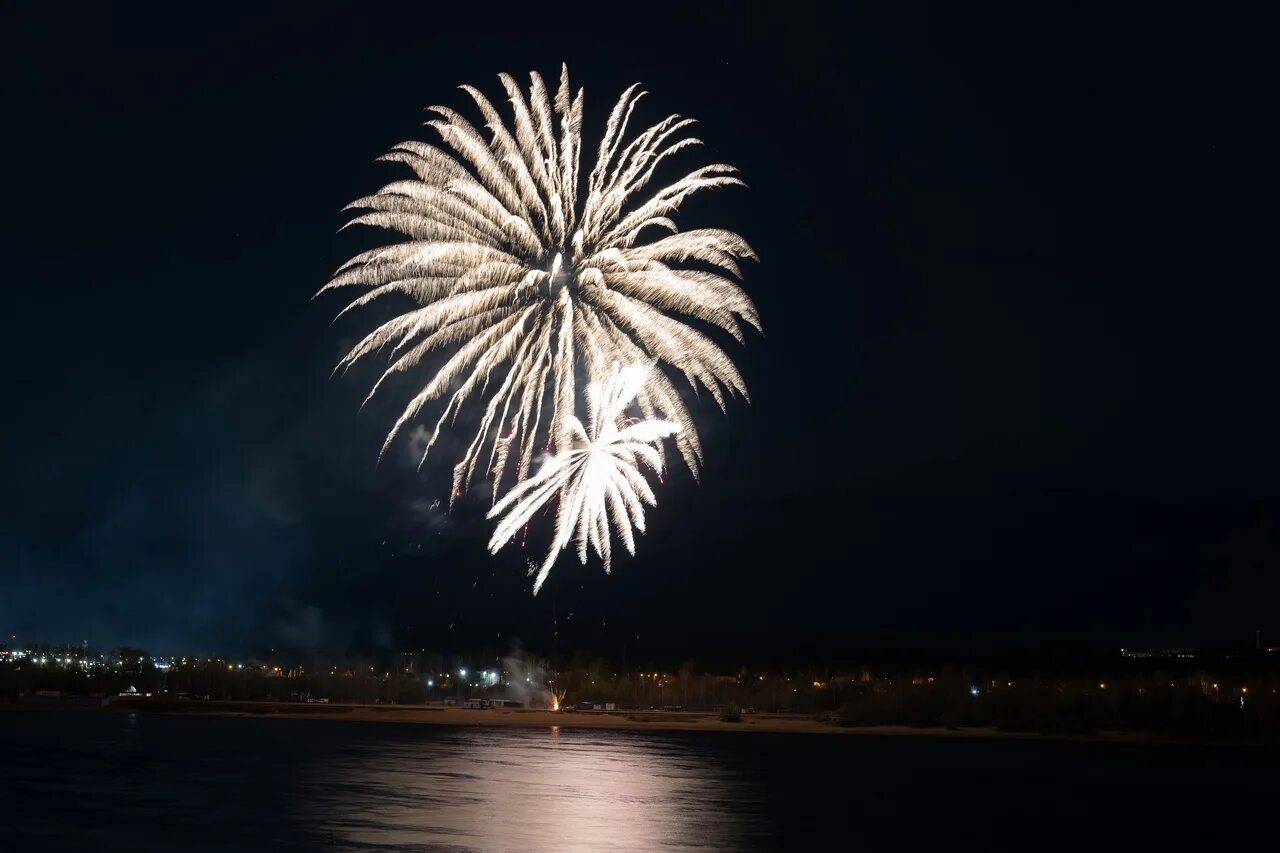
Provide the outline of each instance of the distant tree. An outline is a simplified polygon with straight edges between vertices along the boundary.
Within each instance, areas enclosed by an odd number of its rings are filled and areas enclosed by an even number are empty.
[[[123,646],[116,650],[116,655],[120,671],[127,673],[141,673],[152,666],[151,658],[145,650],[138,648]]]
[[[629,677],[623,675],[618,680],[615,686],[614,694],[617,701],[624,704],[634,704],[636,700],[636,695],[635,686]]]
[[[399,673],[393,679],[393,701],[402,704],[420,704],[426,701],[427,693],[425,683],[422,676],[406,673]]]
[[[680,667],[678,671],[677,682],[677,686],[680,692],[681,705],[689,705],[690,688],[696,672],[696,661],[693,659],[687,659]]]

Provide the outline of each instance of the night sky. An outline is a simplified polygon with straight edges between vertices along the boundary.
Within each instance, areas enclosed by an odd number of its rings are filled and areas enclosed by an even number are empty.
[[[642,3],[575,13],[556,4],[509,16],[490,4],[409,4],[263,12],[57,10],[19,15],[6,50],[4,432],[6,479],[0,523],[0,633],[27,641],[140,642],[155,651],[360,650],[523,641],[538,648],[586,646],[610,657],[813,655],[870,648],[965,649],[1251,644],[1255,628],[1280,641],[1280,577],[1274,273],[1244,259],[1271,237],[1257,215],[1259,127],[1274,97],[1254,98],[1263,60],[1232,41],[1248,21],[1116,17],[1114,12],[943,4],[874,14],[785,3],[785,16],[707,4],[699,13]],[[373,316],[333,320],[342,297],[310,299],[338,264],[386,235],[340,228],[344,205],[409,172],[374,159],[402,139],[433,140],[421,109],[440,102],[476,116],[459,83],[472,83],[498,100],[497,73],[557,75],[561,60],[586,92],[589,151],[618,92],[639,80],[650,93],[641,120],[677,112],[699,118],[700,162],[733,162],[752,188],[700,195],[684,209],[684,227],[721,226],[742,232],[763,259],[745,271],[766,330],[733,353],[752,388],[752,405],[696,409],[709,463],[701,486],[673,474],[634,559],[617,560],[612,578],[563,558],[536,600],[519,550],[489,558],[481,504],[442,514],[431,502],[448,496],[448,473],[433,465],[418,474],[404,444],[378,467],[375,457],[404,393],[359,411],[371,371],[330,378],[331,367]]]

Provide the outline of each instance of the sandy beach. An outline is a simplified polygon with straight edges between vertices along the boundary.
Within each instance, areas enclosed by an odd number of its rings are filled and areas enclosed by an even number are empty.
[[[186,715],[264,717],[467,727],[508,727],[650,731],[726,732],[929,737],[944,737],[1131,742],[1150,742],[1159,738],[1144,733],[1104,732],[1076,735],[1000,731],[993,727],[978,727],[842,726],[803,715],[773,714],[744,714],[739,722],[722,721],[717,713],[658,711],[594,711],[518,709],[470,709],[447,706],[398,706],[229,701],[174,702],[142,699],[115,703],[105,710],[112,712],[142,712]]]

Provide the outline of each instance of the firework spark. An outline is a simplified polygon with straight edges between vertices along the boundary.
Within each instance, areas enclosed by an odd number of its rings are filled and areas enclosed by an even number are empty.
[[[390,364],[369,393],[370,399],[385,380],[419,366],[435,350],[453,353],[410,401],[388,435],[381,452],[430,404],[443,407],[422,457],[424,462],[443,429],[472,397],[484,404],[477,431],[454,470],[454,500],[467,489],[483,459],[492,478],[494,500],[514,459],[515,482],[526,480],[538,445],[562,453],[574,439],[565,429],[576,407],[575,366],[581,364],[588,382],[602,382],[614,361],[656,363],[706,389],[723,409],[729,394],[748,395],[738,370],[716,342],[687,323],[692,320],[724,330],[742,343],[745,325],[760,329],[756,308],[740,286],[740,259],[756,257],[742,237],[720,228],[680,231],[671,217],[686,198],[701,190],[742,183],[727,164],[706,165],[655,191],[644,193],[661,161],[700,141],[683,135],[693,120],[671,115],[626,142],[631,113],[644,93],[633,86],[623,93],[608,118],[594,163],[585,178],[580,172],[584,94],[572,89],[564,67],[555,97],[535,71],[527,96],[508,74],[499,75],[514,113],[510,128],[478,89],[462,86],[479,108],[490,138],[449,107],[433,106],[430,125],[444,141],[441,147],[405,141],[382,158],[408,164],[417,179],[397,181],[348,206],[363,211],[350,222],[398,231],[408,240],[362,253],[342,265],[322,291],[353,286],[369,288],[345,308],[342,314],[392,294],[407,296],[412,307],[379,326],[354,346],[337,366],[344,370],[368,356],[390,351]],[[701,463],[701,444],[677,387],[662,369],[651,371],[634,399],[646,419],[669,419],[681,425],[676,448],[696,477]]]
[[[595,550],[609,573],[611,565],[611,523],[630,554],[636,553],[633,526],[643,534],[645,528],[643,504],[656,505],[656,497],[640,469],[641,463],[659,474],[663,468],[658,446],[662,439],[680,432],[680,424],[662,420],[623,421],[624,410],[642,389],[651,370],[646,364],[620,369],[615,362],[605,383],[589,383],[585,392],[589,417],[585,428],[575,415],[568,416],[565,428],[573,442],[570,448],[547,460],[536,475],[514,486],[488,513],[489,519],[504,515],[487,546],[495,554],[550,500],[559,498],[553,541],[536,577],[533,590],[536,596],[558,554],[576,537],[578,559],[585,565],[589,547]]]

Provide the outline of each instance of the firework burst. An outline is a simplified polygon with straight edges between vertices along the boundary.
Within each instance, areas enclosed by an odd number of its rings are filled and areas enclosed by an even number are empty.
[[[571,414],[564,428],[572,441],[571,447],[546,461],[536,475],[516,485],[489,511],[488,518],[503,516],[488,544],[494,554],[554,498],[559,500],[552,543],[536,576],[533,591],[536,596],[557,557],[575,538],[579,560],[585,565],[589,548],[597,552],[608,574],[611,567],[611,524],[630,554],[636,553],[633,528],[644,533],[644,504],[656,505],[655,496],[641,469],[642,465],[659,474],[663,463],[658,448],[662,439],[680,432],[680,425],[671,421],[623,419],[626,407],[643,388],[650,370],[645,364],[621,369],[615,363],[606,382],[588,384],[585,392],[588,408],[587,425]]]
[[[408,164],[416,178],[396,181],[349,206],[361,211],[351,222],[395,231],[408,239],[359,254],[341,267],[322,291],[350,287],[366,288],[342,313],[398,293],[410,307],[371,331],[338,363],[341,370],[375,354],[389,353],[390,364],[369,393],[370,399],[388,378],[413,370],[433,351],[451,353],[408,403],[386,438],[382,452],[429,406],[441,408],[422,461],[465,403],[479,401],[479,427],[454,469],[454,500],[466,490],[481,465],[490,474],[496,499],[505,476],[526,481],[538,446],[563,453],[574,442],[575,368],[581,366],[588,382],[603,382],[613,363],[658,363],[634,393],[643,417],[678,423],[677,450],[697,477],[702,447],[672,374],[708,391],[723,409],[727,396],[748,394],[739,372],[720,346],[689,321],[721,329],[742,342],[746,325],[760,329],[756,308],[740,286],[740,259],[756,257],[742,237],[722,229],[679,230],[672,217],[685,199],[703,189],[742,184],[728,164],[705,165],[656,190],[648,188],[661,162],[700,141],[685,135],[693,120],[671,115],[627,141],[632,112],[644,93],[629,87],[611,110],[590,171],[582,175],[584,93],[572,91],[564,68],[554,97],[535,71],[527,96],[509,75],[499,75],[513,113],[509,126],[480,90],[462,85],[482,114],[488,137],[452,108],[433,105],[431,126],[443,143],[402,142],[382,159]]]

